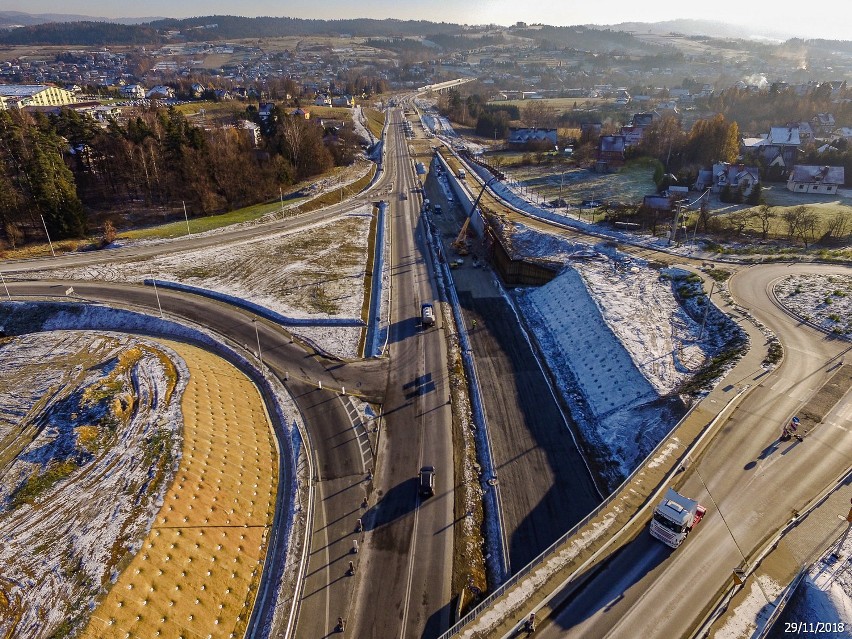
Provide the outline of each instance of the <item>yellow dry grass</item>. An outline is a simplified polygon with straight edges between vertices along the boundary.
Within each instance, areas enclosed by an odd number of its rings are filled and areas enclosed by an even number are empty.
[[[82,637],[94,639],[152,637],[242,637],[255,599],[266,550],[268,533],[274,516],[278,459],[270,422],[258,390],[244,374],[217,356],[187,344],[168,343],[184,358],[191,374],[181,402],[184,419],[183,454],[178,471],[148,537],[94,613]]]

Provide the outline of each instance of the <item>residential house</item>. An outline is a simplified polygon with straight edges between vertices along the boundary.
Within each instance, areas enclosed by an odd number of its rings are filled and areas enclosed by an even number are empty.
[[[680,114],[677,108],[677,102],[673,100],[665,100],[658,103],[655,110],[659,116],[668,115],[673,115],[679,118]]]
[[[149,99],[167,99],[172,98],[176,95],[172,87],[164,85],[158,85],[146,91],[145,97]]]
[[[296,108],[288,113],[288,115],[293,116],[300,118],[306,119],[310,119],[310,112],[304,109],[300,108]]]
[[[204,86],[197,82],[196,82],[191,85],[191,92],[194,98],[200,98],[203,94],[205,90]]]
[[[791,124],[787,126],[796,126],[799,130],[799,136],[801,144],[806,144],[813,141],[815,139],[816,135],[815,131],[811,125],[811,123],[806,121],[802,121],[800,122]]]
[[[331,105],[335,107],[340,107],[353,108],[355,105],[355,100],[351,95],[345,94],[346,95],[336,96],[331,100]]]
[[[683,88],[672,88],[668,90],[670,98],[677,100],[685,96],[689,96],[690,92],[689,89]]]
[[[508,145],[517,147],[531,145],[529,144],[554,147],[557,145],[557,129],[543,128],[511,128],[507,143]]]
[[[812,120],[814,130],[823,136],[829,133],[836,127],[834,115],[830,113],[817,113]]]
[[[624,153],[625,155],[626,143],[625,136],[621,135],[602,135],[599,139],[596,161],[595,170],[599,172],[605,172],[622,167],[625,161]]]
[[[852,141],[852,127],[840,127],[833,132],[834,139],[843,138],[849,141]]]
[[[332,102],[331,98],[325,94],[320,94],[315,97],[314,104],[316,106],[331,106]]]
[[[718,193],[727,187],[733,190],[740,190],[745,197],[748,197],[759,182],[759,172],[757,167],[747,166],[743,164],[715,163],[712,169],[712,184],[709,185],[713,193]],[[697,180],[696,185],[697,190],[702,190],[708,186],[701,183],[700,188]]]
[[[795,164],[801,144],[798,126],[784,126],[782,127],[771,127],[769,134],[764,137],[744,139],[741,147],[744,154],[751,153],[763,160],[769,166],[789,167]]]
[[[275,107],[275,104],[271,102],[261,103],[258,109],[258,117],[262,120],[266,120],[271,117]]]
[[[694,183],[692,188],[697,191],[702,191],[713,186],[713,169],[700,169],[697,176],[696,182]]]
[[[654,120],[659,119],[659,114],[652,112],[635,113],[632,118],[630,125],[625,126],[621,128],[621,133],[625,138],[625,143],[628,148],[639,144],[644,134],[645,129],[652,124]]]
[[[662,212],[668,212],[672,211],[674,198],[667,195],[647,195],[643,197],[643,202],[642,206],[653,211]]]
[[[144,98],[146,92],[144,87],[138,84],[129,84],[121,87],[119,91],[122,97],[130,99],[140,99]]]
[[[240,125],[249,143],[255,148],[259,147],[261,140],[261,130],[259,125],[247,120],[242,120]]]
[[[803,165],[794,165],[788,178],[787,187],[789,191],[805,193],[836,194],[838,188],[842,186],[845,180],[844,167],[817,166]]]

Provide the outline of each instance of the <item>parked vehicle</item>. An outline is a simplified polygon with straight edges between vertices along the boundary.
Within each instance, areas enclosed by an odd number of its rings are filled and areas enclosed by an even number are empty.
[[[676,548],[681,545],[691,530],[701,521],[707,509],[696,501],[681,495],[673,489],[669,488],[661,503],[655,508],[650,528],[650,535],[672,547]]]
[[[431,326],[435,325],[435,317],[434,310],[432,304],[426,303],[421,305],[421,321],[424,326]]]
[[[465,169],[458,169],[457,176],[458,178],[462,180],[466,179],[466,173]]]
[[[420,470],[418,478],[418,491],[421,497],[429,497],[434,495],[434,490],[435,470],[433,466],[423,466]]]

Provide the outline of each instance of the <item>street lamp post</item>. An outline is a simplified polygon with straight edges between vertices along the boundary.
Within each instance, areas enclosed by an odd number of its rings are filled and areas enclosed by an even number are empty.
[[[150,269],[151,277],[157,303],[159,312],[161,319],[165,317],[164,316],[159,297],[156,283],[156,279],[154,275],[153,268]]]
[[[187,234],[191,236],[191,233],[189,225],[188,218],[187,210],[185,205],[185,201],[183,201],[183,211],[184,211],[187,230]]]
[[[259,333],[257,323],[257,317],[252,317],[252,323],[254,326],[256,334],[257,346],[257,353],[258,359],[261,365],[261,372],[262,370],[262,364],[263,366],[261,347],[259,337]]]
[[[43,215],[40,215],[45,231],[49,244],[52,255],[54,258],[56,257],[52,243]]]

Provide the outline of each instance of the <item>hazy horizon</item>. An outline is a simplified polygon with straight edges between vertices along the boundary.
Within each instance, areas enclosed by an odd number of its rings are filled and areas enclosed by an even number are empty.
[[[444,0],[430,2],[405,3],[398,0],[378,0],[359,6],[340,0],[328,0],[320,6],[294,6],[268,0],[251,0],[235,5],[232,1],[216,0],[186,0],[178,4],[170,0],[150,0],[142,3],[119,0],[80,0],[72,5],[51,0],[4,0],[3,10],[35,14],[49,13],[83,15],[105,18],[171,17],[180,18],[218,14],[252,17],[262,16],[331,19],[363,18],[412,20],[421,19],[433,22],[448,22],[473,25],[490,24],[512,25],[519,21],[555,25],[572,25],[589,24],[608,25],[626,22],[658,22],[677,19],[695,19],[722,22],[742,27],[754,26],[757,31],[772,31],[787,35],[812,38],[852,39],[848,25],[852,23],[852,4],[834,5],[832,13],[802,11],[800,5],[782,1],[757,0],[734,8],[728,13],[717,11],[709,15],[706,6],[700,3],[672,8],[618,0],[611,0],[603,6],[594,3],[569,1],[556,6],[542,0],[532,0],[519,9],[517,3],[506,0],[476,0],[461,4]]]

